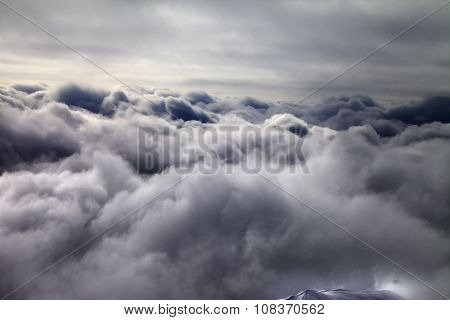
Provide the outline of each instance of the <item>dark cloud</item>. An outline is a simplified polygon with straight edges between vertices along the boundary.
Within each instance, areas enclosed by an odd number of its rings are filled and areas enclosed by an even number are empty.
[[[125,104],[125,106],[128,106],[130,102],[127,95],[121,90],[116,90],[118,91],[112,91],[108,96],[104,97],[101,106],[100,111],[103,115],[107,115],[110,116],[114,114],[120,106],[120,105]]]
[[[243,99],[242,102],[243,105],[248,107],[252,107],[256,109],[264,110],[269,108],[270,107],[268,103],[263,102],[251,97],[247,97]]]
[[[48,89],[39,97],[0,86],[0,160],[2,173],[0,177],[0,294],[4,295],[63,255],[178,181],[181,175],[173,169],[180,163],[167,160],[149,175],[136,174],[137,127],[150,128],[163,139],[170,139],[182,130],[204,131],[209,128],[232,124],[245,128],[275,127],[303,142],[302,149],[308,161],[309,174],[290,173],[287,169],[275,175],[265,174],[292,194],[314,207],[444,293],[449,295],[450,179],[447,163],[450,156],[450,130],[445,111],[446,99],[430,99],[395,107],[386,107],[366,96],[330,98],[314,107],[283,103],[267,103],[255,100],[221,99],[202,94],[157,94],[157,90],[141,90],[144,98],[123,88],[106,91],[72,85],[57,89]],[[158,299],[281,298],[306,289],[346,288],[351,290],[388,289],[408,298],[438,298],[433,292],[358,242],[258,176],[245,174],[240,167],[270,140],[262,139],[246,144],[234,137],[231,144],[222,136],[209,146],[222,164],[216,174],[191,176],[86,248],[16,294],[13,298],[130,299]],[[190,143],[181,146],[182,151],[189,151],[185,160],[195,167],[202,163],[202,150]],[[271,161],[287,149],[281,141],[273,150]],[[423,104],[440,111],[424,110]]]
[[[14,84],[16,85],[12,85],[11,87],[19,91],[26,92],[24,93],[30,94],[34,93],[38,91],[42,91],[46,89],[46,86],[41,84],[34,84],[30,85],[24,84]]]
[[[205,92],[200,91],[196,91],[194,92],[190,92],[185,95],[187,100],[193,105],[201,103],[204,104],[210,104],[216,101],[215,100],[215,99]]]
[[[336,98],[330,98],[319,104],[312,107],[308,107],[295,105],[283,105],[280,111],[273,107],[270,112],[289,112],[305,120],[310,123],[328,127],[335,130],[346,130],[352,126],[369,125],[382,137],[391,137],[396,135],[403,131],[408,125],[419,125],[433,122],[450,123],[450,98],[446,97],[432,97],[402,105],[387,107],[381,105],[369,97],[359,95],[350,97],[343,96]]]
[[[67,106],[55,104],[49,104],[37,111],[27,110],[22,111],[18,109],[5,106],[0,109],[0,171],[7,170],[35,162],[55,161],[79,151],[80,145],[78,140],[72,127],[76,121],[68,110]]]
[[[82,108],[95,113],[102,113],[102,105],[103,99],[109,94],[105,91],[101,90],[96,90],[92,88],[75,84],[68,84],[58,88],[54,93],[54,97],[56,101],[64,103],[69,106],[74,106]]]
[[[419,125],[432,122],[450,123],[450,97],[431,97],[423,100],[423,101],[416,103],[412,103],[408,105],[399,106],[391,109],[387,112],[387,118],[398,120],[406,124]]]
[[[183,100],[171,98],[166,101],[166,107],[168,112],[173,119],[180,119],[185,121],[189,121],[193,120],[198,121],[205,123],[208,122],[212,122],[212,119],[204,112],[200,109],[197,109],[196,107],[189,105],[189,103]]]

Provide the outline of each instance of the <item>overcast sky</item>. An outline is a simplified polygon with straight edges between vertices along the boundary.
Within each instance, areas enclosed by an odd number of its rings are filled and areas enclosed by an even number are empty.
[[[266,99],[297,100],[439,5],[443,0],[407,1],[217,1],[52,1],[5,0],[19,11],[127,83],[152,87],[166,87],[178,90],[205,90],[217,95],[251,95]],[[382,99],[407,101],[415,97],[448,94],[450,79],[449,5],[448,6],[317,95],[314,99],[339,94],[366,94]],[[115,81],[86,62],[4,6],[0,6],[0,82],[5,84],[42,82],[49,83],[82,82],[107,87],[117,85]]]
[[[440,11],[310,99],[306,105],[298,100],[440,5],[445,0],[357,1],[103,1],[0,0],[0,297],[44,299],[278,299],[306,289],[392,290],[406,298],[440,298],[450,296],[450,173],[447,162],[450,157],[450,5]],[[6,2],[110,73],[106,74],[2,4]],[[148,129],[158,148],[142,146],[138,128]],[[262,155],[262,177],[244,170]],[[210,160],[219,165],[214,175],[196,171]],[[178,170],[184,163],[194,170],[190,179]],[[273,164],[284,163],[278,174],[268,174]],[[184,132],[192,132],[193,140],[178,140]],[[202,138],[207,132],[218,132],[217,139]],[[115,77],[139,90],[121,87]],[[236,135],[221,134],[220,128],[227,128]],[[295,150],[285,143],[295,141]],[[268,133],[260,137],[252,131]]]

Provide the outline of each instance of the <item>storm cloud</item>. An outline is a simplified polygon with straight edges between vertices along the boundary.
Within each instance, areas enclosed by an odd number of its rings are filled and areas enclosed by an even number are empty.
[[[210,146],[221,163],[215,175],[196,173],[177,183],[182,176],[176,169],[178,162],[159,163],[159,169],[149,174],[139,174],[136,167],[139,127],[151,128],[166,139],[172,139],[178,132],[188,129],[198,133],[222,125],[243,128],[277,127],[300,141],[310,172],[284,170],[276,175],[262,169],[261,174],[382,252],[446,295],[450,295],[450,174],[447,167],[450,151],[449,97],[431,97],[395,106],[385,106],[375,99],[362,95],[328,98],[314,106],[277,102],[266,102],[251,98],[220,98],[202,91],[185,93],[155,88],[139,88],[140,95],[125,88],[97,89],[78,84],[59,86],[20,86],[0,86],[0,294],[4,296],[43,269],[149,200],[154,200],[91,244],[15,294],[10,298],[131,299],[239,299],[280,298],[305,289],[389,289],[407,298],[442,298],[426,287],[258,175],[245,173],[242,166],[267,140],[243,144],[238,138],[230,142],[221,136]],[[195,170],[203,163],[201,150],[189,143],[180,147],[191,150],[187,160]],[[274,160],[284,149],[282,145],[271,154]]]

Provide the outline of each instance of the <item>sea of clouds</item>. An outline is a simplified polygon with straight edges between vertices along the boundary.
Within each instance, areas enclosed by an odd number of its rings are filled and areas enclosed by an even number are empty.
[[[104,90],[77,84],[58,86],[16,84],[0,88],[0,295],[6,295],[65,255],[100,233],[100,237],[15,293],[11,298],[130,299],[242,299],[281,298],[305,289],[390,289],[408,298],[442,298],[423,284],[298,201],[296,197],[369,244],[445,295],[450,295],[450,102],[449,97],[429,97],[402,105],[386,106],[367,96],[333,97],[315,105],[260,101],[254,98],[218,98],[201,91],[180,93],[165,89],[123,88]],[[138,130],[149,127],[166,140],[187,129],[201,133],[221,126],[233,126],[239,129],[279,127],[300,142],[302,162],[289,164],[274,175],[261,167],[260,175],[247,173],[242,166],[268,143],[218,137],[211,147],[219,165],[213,175],[195,171],[204,159],[198,145],[184,144],[179,148],[194,150],[185,159],[192,169],[191,173],[179,173],[177,161],[166,160],[141,173]],[[111,229],[107,229],[126,214],[150,201],[147,205]],[[282,144],[270,151],[269,163],[286,149]]]

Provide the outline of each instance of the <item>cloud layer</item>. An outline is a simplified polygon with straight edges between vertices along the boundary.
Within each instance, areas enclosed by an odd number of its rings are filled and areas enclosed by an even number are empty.
[[[179,180],[175,162],[160,163],[156,171],[146,175],[136,174],[138,126],[152,128],[168,139],[187,127],[197,132],[221,125],[234,125],[240,128],[274,126],[284,128],[302,142],[310,173],[284,171],[276,175],[262,172],[281,187],[323,213],[445,294],[450,295],[450,261],[450,175],[447,164],[450,157],[450,98],[432,97],[402,105],[387,107],[367,96],[338,97],[327,99],[313,107],[293,104],[264,102],[250,97],[221,99],[202,91],[182,93],[167,90],[139,88],[141,95],[119,88],[104,91],[73,83],[57,87],[17,84],[0,88],[0,292],[3,296],[58,259]],[[305,289],[390,289],[409,298],[439,298],[435,293],[259,176],[243,173],[242,166],[261,145],[244,145],[237,139],[228,144],[221,137],[212,147],[223,164],[215,175],[193,174],[93,243],[16,294],[13,298],[94,298],[153,299],[280,298]],[[193,150],[187,160],[196,168],[202,161],[200,151],[191,145],[182,145]],[[274,158],[284,150],[282,146],[271,154]]]
[[[299,99],[359,59],[444,2],[440,0],[416,1],[404,0],[394,2],[387,0],[372,1],[348,0],[344,3],[333,0],[310,1],[296,0],[198,1],[165,1],[79,0],[75,3],[46,0],[35,3],[25,0],[15,0],[8,3],[69,45],[82,53],[120,79],[128,83],[166,87],[183,90],[196,88],[223,95],[255,96],[264,99]],[[447,7],[422,23],[358,67],[349,74],[316,95],[325,97],[345,92],[351,94],[363,93],[398,101],[429,95],[444,94],[448,89],[450,64],[448,34],[450,26]],[[0,13],[0,69],[4,70],[0,76],[0,82],[23,81],[45,81],[55,83],[67,81],[89,81],[104,86],[115,85],[114,81],[20,17],[3,7]]]

